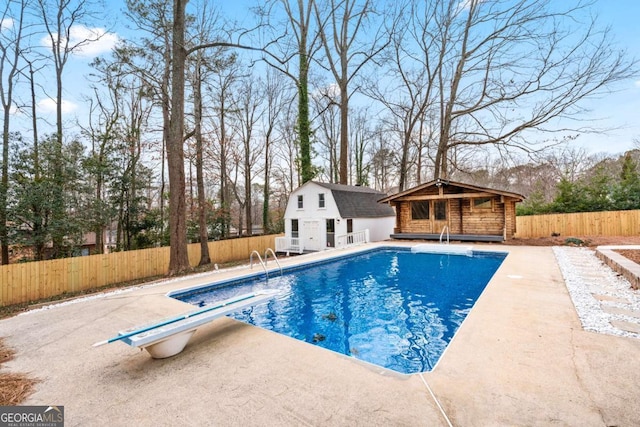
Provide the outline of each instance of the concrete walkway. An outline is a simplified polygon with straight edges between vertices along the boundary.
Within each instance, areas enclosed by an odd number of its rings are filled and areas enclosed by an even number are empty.
[[[511,252],[459,330],[435,369],[426,374],[401,375],[289,338],[226,318],[217,320],[198,331],[184,352],[170,359],[156,360],[119,342],[94,349],[91,345],[121,330],[194,309],[189,305],[164,297],[168,291],[249,272],[246,268],[167,282],[33,312],[0,321],[0,334],[18,354],[3,369],[31,374],[41,380],[36,391],[24,404],[65,405],[66,426],[92,425],[337,426],[444,426],[531,425],[628,426],[640,424],[640,340],[583,331],[569,296],[551,248],[488,245],[489,250],[507,250]],[[313,253],[282,262],[288,265],[327,256]]]

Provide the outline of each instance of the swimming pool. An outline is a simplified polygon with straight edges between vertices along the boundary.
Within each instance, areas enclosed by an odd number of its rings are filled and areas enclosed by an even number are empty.
[[[236,280],[221,282],[171,293],[170,297],[201,306],[244,293],[267,288],[278,289],[282,291],[275,299],[230,315],[238,320],[283,334],[334,351],[405,374],[429,371],[433,368],[485,287],[506,256],[506,253],[473,251],[473,256],[421,253],[413,253],[407,248],[384,247],[355,254],[285,269],[282,276],[271,270],[268,282],[264,273]]]

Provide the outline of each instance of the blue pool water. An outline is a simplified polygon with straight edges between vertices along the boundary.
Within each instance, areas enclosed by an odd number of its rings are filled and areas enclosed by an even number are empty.
[[[506,253],[488,252],[474,252],[473,256],[416,253],[400,248],[383,248],[351,256],[305,265],[284,271],[283,275],[272,271],[267,283],[263,274],[237,281],[230,281],[171,294],[174,298],[201,306],[245,293],[272,287],[283,291],[269,302],[232,314],[233,318],[390,369],[406,374],[429,371],[433,368],[469,311],[505,257]]]

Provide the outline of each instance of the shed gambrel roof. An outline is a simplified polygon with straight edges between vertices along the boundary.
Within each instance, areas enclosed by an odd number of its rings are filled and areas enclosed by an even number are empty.
[[[517,193],[495,189],[458,182],[438,179],[417,186],[401,192],[385,197],[378,201],[382,203],[388,203],[394,200],[398,199],[429,187],[437,187],[450,186],[470,190],[477,192],[491,193],[493,194],[512,198],[518,201],[522,201],[526,198],[522,195]]]
[[[314,183],[330,190],[342,218],[374,218],[395,216],[395,211],[389,204],[378,203],[378,201],[386,196],[386,194],[367,187],[315,182]]]

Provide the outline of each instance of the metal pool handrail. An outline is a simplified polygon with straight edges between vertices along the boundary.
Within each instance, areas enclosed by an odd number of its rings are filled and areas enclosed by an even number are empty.
[[[443,228],[441,233],[440,234],[440,238],[439,240],[441,245],[442,243],[443,235],[446,229],[447,235],[446,233],[447,239],[446,243],[449,244],[449,230],[448,225],[445,225]]]
[[[267,281],[268,281],[268,273],[266,265],[263,261],[258,251],[254,249],[250,255],[250,267],[252,270],[253,266],[253,256],[254,254],[257,255],[259,261],[263,268],[265,272]]]
[[[266,267],[268,260],[268,254],[271,253],[278,266],[280,270],[281,276],[283,275],[283,270],[275,253],[272,248],[268,248],[265,250],[264,257],[264,263]]]

